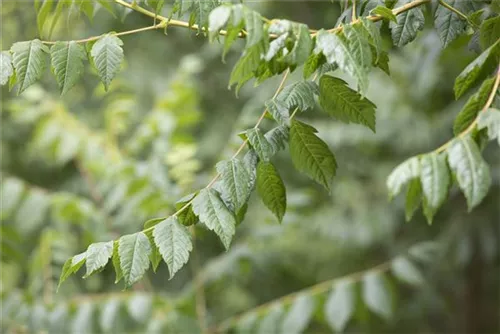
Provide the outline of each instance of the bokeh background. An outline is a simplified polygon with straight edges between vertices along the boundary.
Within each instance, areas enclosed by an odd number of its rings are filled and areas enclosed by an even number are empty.
[[[217,237],[198,224],[194,229],[195,247],[189,263],[170,281],[165,263],[126,292],[120,284],[115,285],[112,266],[84,280],[81,271],[56,290],[65,259],[86,249],[89,243],[108,240],[140,230],[147,219],[173,213],[176,200],[206,185],[214,174],[214,163],[230,156],[241,142],[236,133],[252,126],[262,111],[263,103],[272,96],[279,79],[274,78],[256,87],[250,82],[237,94],[227,86],[229,75],[243,45],[238,41],[222,63],[220,43],[209,44],[206,38],[181,28],[169,27],[167,36],[161,31],[152,31],[123,37],[126,63],[106,94],[93,69],[88,65],[81,82],[61,98],[55,79],[47,72],[42,81],[19,96],[2,86],[1,109],[1,333],[209,333],[226,319],[285,295],[337,277],[374,267],[420,246],[415,263],[420,273],[418,284],[404,284],[390,276],[390,317],[382,317],[359,303],[345,331],[359,333],[498,333],[500,317],[499,263],[500,150],[492,143],[483,150],[486,161],[492,166],[493,186],[481,205],[468,214],[464,197],[455,186],[430,227],[420,211],[406,224],[403,195],[389,203],[385,182],[390,171],[406,158],[435,149],[452,136],[452,121],[468,97],[455,101],[452,88],[454,79],[477,54],[469,45],[470,36],[461,37],[444,50],[430,21],[412,44],[390,52],[390,77],[376,68],[372,71],[368,96],[377,106],[377,134],[364,127],[339,123],[317,109],[299,115],[316,127],[336,156],[339,166],[331,195],[295,170],[285,149],[274,159],[287,187],[288,210],[280,226],[254,193],[244,222],[238,228],[230,250],[226,252]],[[100,8],[91,23],[82,13],[58,21],[51,38],[61,40],[83,38],[111,31],[121,31],[152,25],[151,19],[134,12],[118,11],[113,15]],[[334,26],[341,12],[339,3],[329,1],[256,1],[248,4],[266,16],[301,21],[315,29]],[[1,1],[1,50],[8,50],[13,42],[38,38],[35,9],[30,1]],[[328,294],[318,294],[315,315],[304,332],[313,333],[332,332],[320,311]],[[269,327],[257,327],[247,333],[272,334],[273,322]],[[300,68],[292,74],[290,81],[302,77]]]

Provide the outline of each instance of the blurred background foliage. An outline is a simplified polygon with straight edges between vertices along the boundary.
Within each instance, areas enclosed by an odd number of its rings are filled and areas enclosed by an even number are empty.
[[[2,299],[1,328],[2,333],[136,332],[183,333],[209,332],[231,317],[295,291],[303,290],[321,282],[371,268],[415,249],[416,271],[405,272],[409,286],[387,274],[389,297],[375,293],[374,306],[357,308],[345,331],[373,333],[499,333],[499,249],[500,157],[498,147],[485,147],[485,157],[492,169],[493,185],[483,204],[468,214],[464,198],[455,187],[430,227],[421,213],[405,224],[403,198],[388,202],[385,181],[392,168],[410,156],[433,149],[452,136],[452,122],[467,97],[454,101],[452,86],[455,77],[477,55],[467,46],[471,37],[463,36],[442,51],[437,33],[429,26],[407,48],[391,50],[390,64],[391,78],[378,69],[372,71],[368,96],[377,106],[377,134],[362,126],[341,124],[314,110],[300,115],[311,122],[336,155],[339,167],[331,196],[293,169],[287,153],[282,151],[275,161],[286,183],[289,209],[281,226],[256,198],[252,198],[245,221],[239,226],[231,249],[226,253],[216,236],[198,224],[192,228],[196,246],[189,264],[170,282],[165,264],[127,291],[114,284],[114,272],[109,268],[83,281],[80,274],[69,279],[56,293],[58,278],[66,258],[85,250],[90,242],[105,241],[140,230],[147,219],[173,213],[176,200],[206,185],[214,173],[214,162],[230,156],[241,140],[236,133],[253,125],[277,83],[276,78],[256,87],[248,83],[237,96],[227,89],[228,76],[239,52],[231,52],[222,63],[220,44],[208,44],[206,38],[180,28],[169,28],[167,36],[158,31],[124,37],[126,64],[106,94],[89,66],[81,82],[65,96],[60,98],[56,82],[49,75],[19,97],[2,86],[1,141],[1,295]],[[136,13],[121,12],[115,17],[101,8],[91,24],[82,14],[57,24],[51,39],[72,39],[148,26],[151,20]],[[314,28],[334,26],[340,14],[339,3],[308,1],[248,3],[267,17],[280,17],[304,22]],[[1,3],[2,49],[7,49],[14,42],[37,37],[33,4],[27,1],[5,1]],[[321,312],[328,294],[315,294],[314,317],[304,330],[315,334],[331,331]],[[272,333],[278,330],[272,309],[262,307],[257,314],[264,321],[250,332]]]

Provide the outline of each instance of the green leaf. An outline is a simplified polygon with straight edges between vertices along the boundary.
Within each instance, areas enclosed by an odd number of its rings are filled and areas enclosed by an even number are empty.
[[[369,35],[365,34],[365,30],[362,24],[355,24],[353,25],[348,25],[344,26],[344,34],[347,40],[348,48],[351,54],[359,65],[365,76],[366,77],[369,72],[372,65],[372,53],[370,47],[369,39]],[[365,93],[367,86],[367,78],[366,82],[362,80],[357,81],[361,91]]]
[[[390,24],[392,39],[395,46],[401,47],[407,44],[415,39],[418,31],[423,29],[425,21],[424,15],[420,7],[416,7],[399,14],[396,18],[397,22],[391,22]],[[398,0],[394,7],[400,7],[406,5],[414,0]]]
[[[231,73],[229,83],[230,88],[233,84],[237,84],[236,91],[237,93],[242,85],[249,80],[254,76],[254,71],[256,71],[260,64],[261,60],[261,54],[264,49],[263,43],[259,43],[253,46],[246,49],[238,61],[235,65]]]
[[[274,150],[271,144],[262,133],[262,131],[258,128],[253,128],[246,131],[246,134],[250,143],[255,151],[258,155],[261,160],[265,161],[269,161],[274,154]]]
[[[238,334],[254,334],[257,330],[255,329],[258,316],[259,315],[255,312],[251,312],[251,313],[246,314],[240,319],[238,319],[238,321],[235,327],[235,333]]]
[[[230,47],[238,37],[244,26],[243,12],[244,8],[241,4],[231,6],[232,11],[231,12],[231,16],[227,24],[226,30],[227,32],[224,42],[224,48],[222,56],[223,60],[224,60],[226,53],[229,51]]]
[[[289,109],[285,103],[279,100],[275,99],[266,102],[265,105],[268,111],[273,117],[280,125],[288,125],[290,121],[290,118]]]
[[[500,144],[500,110],[492,108],[480,113],[477,124],[479,129],[487,128],[488,136],[490,140],[494,140],[496,138],[498,141],[499,146]]]
[[[407,190],[405,206],[405,217],[407,222],[411,220],[415,212],[418,208],[420,206],[422,194],[422,187],[419,179],[416,178],[411,180]]]
[[[401,281],[409,284],[417,286],[421,285],[425,281],[419,269],[409,260],[405,257],[401,256],[396,257],[391,263],[391,270],[395,277]]]
[[[268,131],[265,135],[265,137],[267,140],[271,145],[273,149],[273,155],[280,151],[282,149],[284,149],[289,139],[289,131],[288,127],[280,125],[280,126],[274,128]]]
[[[77,11],[83,12],[91,22],[94,16],[94,3],[93,1],[81,0],[74,0],[72,4],[72,10],[75,6],[77,9]]]
[[[500,39],[500,16],[496,16],[486,20],[481,24],[480,31],[480,43],[483,49],[486,49],[492,45]]]
[[[257,190],[260,197],[265,205],[277,218],[280,224],[286,211],[287,200],[286,202],[286,189],[284,184],[278,171],[272,163],[268,162],[260,161],[257,167]]]
[[[189,226],[197,223],[198,219],[196,215],[194,213],[192,209],[192,205],[189,205],[189,207],[185,209],[181,212],[178,214],[178,218],[181,223],[185,226]],[[175,206],[176,210],[180,210],[182,208],[188,203],[195,197],[196,193],[192,193],[184,197],[178,201],[176,202]]]
[[[14,43],[11,48],[11,52],[13,53],[13,58],[12,62],[15,68],[17,81],[19,82],[19,87],[18,94],[22,93],[27,88],[41,78],[47,64],[47,59],[46,55],[50,51],[40,40],[36,39],[31,41],[21,42]]]
[[[62,272],[59,280],[58,289],[59,289],[61,285],[68,277],[74,273],[75,273],[82,267],[85,262],[86,258],[86,252],[84,252],[79,254],[72,257],[66,261],[62,269]]]
[[[84,277],[85,278],[89,277],[90,275],[104,267],[108,262],[113,252],[113,240],[108,242],[102,242],[91,244],[88,248],[86,252],[86,273]]]
[[[379,29],[374,22],[367,19],[362,19],[361,21],[362,27],[367,34],[368,35],[368,39],[370,43],[375,51],[375,62],[378,66],[382,61],[382,55],[384,52],[382,48],[382,38]],[[359,25],[357,24],[353,26],[357,29],[359,29]]]
[[[54,0],[41,0],[43,1],[39,6],[37,9],[38,13],[37,14],[37,25],[39,34],[42,35],[44,25],[49,15],[52,11],[53,5],[57,2]]]
[[[155,14],[159,14],[164,6],[165,0],[146,0],[147,5],[154,9],[155,13]]]
[[[378,15],[385,19],[392,21],[396,23],[397,23],[397,21],[396,17],[393,13],[392,10],[386,7],[382,6],[378,6],[373,9],[370,12],[371,15]]]
[[[91,52],[92,58],[100,77],[101,81],[104,85],[106,91],[107,91],[111,82],[118,72],[124,57],[122,48],[123,42],[116,36],[107,34],[99,38],[92,47]]]
[[[262,40],[264,32],[263,29],[263,23],[262,18],[260,14],[244,6],[243,14],[244,14],[245,25],[247,33],[247,37],[246,38],[247,42],[246,47],[247,49],[257,44]]]
[[[473,123],[476,118],[478,114],[486,104],[489,96],[493,87],[495,79],[491,78],[486,80],[485,80],[479,89],[478,92],[471,96],[455,119],[453,129],[455,135],[457,135],[464,131]]]
[[[291,126],[290,137],[290,143],[289,147],[292,161],[296,169],[305,174],[323,186],[329,191],[332,182],[336,172],[337,164],[334,156],[330,151],[326,143],[314,134],[318,131],[309,125],[293,119]]]
[[[459,36],[464,33],[467,26],[467,22],[456,14],[440,4],[439,5],[435,13],[435,19],[434,23],[437,30],[440,38],[444,47],[445,47]],[[444,2],[462,12],[465,12],[465,10],[468,5],[466,1],[456,0],[443,0]]]
[[[280,333],[280,325],[282,321],[284,314],[284,310],[282,304],[276,304],[271,307],[267,314],[263,317],[257,329],[256,334],[261,334]]]
[[[446,154],[430,153],[423,156],[420,161],[421,165],[420,179],[424,196],[424,213],[426,216],[429,223],[432,223],[433,217],[437,210],[443,203],[447,197],[450,184],[450,175],[446,161]]]
[[[166,219],[167,218],[163,217],[161,218],[156,218],[150,219],[144,223],[143,227],[145,228],[143,229],[149,229],[155,226]]]
[[[420,166],[419,161],[417,157],[411,157],[399,165],[392,171],[387,180],[387,187],[389,191],[390,198],[398,194],[403,186],[412,179],[419,177],[420,173]]]
[[[223,5],[216,8],[210,12],[209,17],[209,23],[208,27],[209,33],[209,38],[212,42],[218,35],[220,30],[228,21],[231,14],[231,6]]]
[[[298,81],[286,86],[279,94],[276,99],[284,103],[289,110],[295,107],[299,107],[299,110],[304,111],[308,109],[313,108],[315,105],[314,95],[318,93],[318,87],[314,82],[308,81]]]
[[[464,137],[455,139],[447,150],[448,154],[448,162],[453,172],[455,173],[458,184],[466,198],[469,211],[470,211],[481,202],[486,195],[491,184],[491,179],[489,167],[482,157],[478,147],[469,135]]]
[[[312,46],[312,40],[310,35],[308,26],[304,24],[296,24],[296,23],[292,25],[294,33],[296,37],[295,42],[290,52],[285,55],[284,60],[289,66],[296,66],[304,64],[307,60],[311,52]]]
[[[367,63],[368,56],[371,58],[371,51],[363,39],[352,28],[350,34],[355,36],[355,41],[351,42],[348,44],[335,34],[328,33],[323,30],[318,31],[317,35],[316,52],[321,51],[325,56],[329,64],[337,64],[340,69],[357,79],[358,86],[363,93],[366,89],[368,84],[367,79],[369,68],[371,65],[371,60]]]
[[[325,75],[320,80],[320,90],[319,101],[322,108],[329,114],[346,123],[350,123],[351,122],[364,125],[368,127],[375,133],[375,110],[376,106],[366,98],[362,98],[360,94],[348,87],[347,83],[341,79]]]
[[[326,62],[326,59],[323,53],[316,53],[312,52],[309,56],[304,65],[303,72],[303,78],[306,79],[310,77],[320,66]]]
[[[113,244],[113,248],[112,261],[116,276],[115,280],[115,284],[119,282],[123,277],[123,272],[121,268],[120,261],[119,253],[118,251],[119,243],[116,239]]]
[[[52,67],[62,95],[75,85],[83,72],[84,67],[83,65],[83,61],[86,57],[85,49],[79,44],[73,41],[68,42],[57,42],[51,49],[51,57]]]
[[[347,280],[343,280],[334,284],[331,292],[325,304],[325,309],[324,311],[326,319],[331,328],[336,332],[343,332],[347,324],[353,315],[355,308],[355,300],[352,281]]]
[[[219,6],[219,0],[194,0],[192,5],[191,10],[190,22],[196,22],[198,25],[198,31],[201,32],[203,28],[207,29],[208,25],[209,15],[212,10]]]
[[[315,302],[313,297],[306,294],[301,295],[297,296],[283,320],[281,327],[281,333],[293,334],[297,333],[303,333],[309,323],[314,311],[315,307]]]
[[[148,237],[143,232],[139,232],[129,235],[123,236],[119,239],[118,246],[118,251],[120,262],[120,266],[122,270],[126,287],[130,286],[142,278],[144,274],[149,267],[150,262],[149,260],[149,256],[152,250]]]
[[[363,285],[362,294],[363,300],[367,307],[372,311],[387,320],[392,317],[392,300],[387,280],[382,273],[372,271],[365,275],[363,279]]]
[[[0,195],[1,201],[0,210],[1,216],[1,220],[8,218],[14,213],[21,201],[25,192],[25,187],[23,183],[19,179],[15,178],[7,178],[2,180],[1,185],[1,191]]]
[[[2,51],[0,54],[0,85],[4,85],[8,82],[10,77],[14,74],[14,71],[12,63],[12,59],[10,53],[6,51]]]
[[[223,161],[217,163],[216,169],[221,176],[222,186],[223,184],[221,196],[231,204],[234,212],[238,211],[248,200],[251,192],[251,176],[241,160],[235,158]]]
[[[454,87],[455,97],[457,99],[478,81],[489,75],[490,71],[494,69],[497,65],[496,59],[500,53],[500,40],[499,40],[486,50],[466,67],[458,76],[455,81]]]
[[[189,258],[189,254],[193,248],[189,232],[185,226],[181,225],[175,217],[170,217],[154,227],[153,234],[154,240],[159,249],[162,256],[168,267],[171,279],[178,270],[182,268],[184,264],[186,264]]]
[[[228,249],[235,231],[235,226],[236,222],[233,213],[228,209],[215,190],[204,188],[200,192],[195,198],[192,205],[194,213],[199,217],[200,222],[206,225],[209,229],[214,231],[218,235],[226,249]]]

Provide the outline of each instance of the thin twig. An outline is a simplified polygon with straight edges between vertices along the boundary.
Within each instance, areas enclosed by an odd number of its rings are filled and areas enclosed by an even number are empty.
[[[351,17],[353,18],[351,18],[352,22],[356,21],[357,20],[356,5],[356,0],[352,0],[352,10],[351,15],[352,13]]]
[[[463,13],[459,10],[442,0],[439,0],[439,4],[449,10],[456,14],[461,18],[467,22],[467,23],[475,28],[478,28],[477,25],[470,21],[469,17]]]

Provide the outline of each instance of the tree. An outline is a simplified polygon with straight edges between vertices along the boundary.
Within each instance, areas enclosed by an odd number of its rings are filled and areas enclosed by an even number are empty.
[[[79,191],[63,192],[67,187],[48,182],[45,189],[27,171],[10,174],[2,184],[2,234],[8,236],[1,246],[8,251],[3,261],[22,273],[22,253],[11,240],[30,238],[37,240],[37,249],[29,252],[33,266],[42,268],[44,284],[37,283],[37,270],[32,269],[31,294],[44,296],[44,301],[21,304],[33,330],[63,326],[59,319],[72,319],[71,328],[95,331],[89,324],[96,307],[105,299],[99,315],[101,331],[126,330],[129,322],[140,328],[194,332],[258,331],[264,333],[331,329],[342,332],[347,326],[391,326],[374,324],[371,314],[390,322],[395,313],[394,284],[421,287],[427,281],[416,262],[432,269],[432,257],[445,256],[455,247],[461,263],[476,263],[478,251],[466,232],[459,243],[451,230],[438,236],[436,242],[422,241],[397,252],[388,252],[361,271],[349,270],[331,275],[325,280],[252,309],[236,316],[219,304],[207,315],[204,298],[208,284],[219,281],[218,275],[239,277],[241,269],[233,269],[246,261],[272,271],[274,258],[266,258],[265,253],[315,253],[315,245],[293,246],[272,242],[261,251],[246,244],[263,239],[243,221],[257,216],[250,200],[254,187],[263,204],[281,224],[292,201],[281,174],[294,178],[301,177],[290,169],[278,168],[279,159],[290,158],[295,170],[324,187],[335,199],[342,195],[342,179],[336,184],[337,167],[352,159],[344,152],[335,156],[330,149],[335,140],[322,139],[321,122],[307,121],[308,110],[316,110],[337,121],[362,125],[375,133],[377,102],[369,100],[374,67],[387,76],[377,82],[392,82],[389,61],[398,57],[395,50],[409,48],[425,26],[425,15],[430,14],[445,53],[451,47],[464,52],[464,41],[469,40],[469,47],[480,52],[461,69],[452,86],[456,100],[473,90],[453,122],[453,136],[435,150],[418,150],[418,155],[408,155],[386,178],[390,198],[406,189],[405,217],[410,221],[420,206],[429,225],[449,196],[455,202],[454,183],[464,195],[469,212],[484,201],[494,180],[482,153],[489,140],[499,139],[500,40],[498,34],[498,3],[440,2],[433,7],[428,0],[387,2],[363,1],[330,4],[339,12],[336,27],[314,30],[306,24],[284,19],[269,19],[247,5],[213,2],[116,1],[51,1],[35,2],[39,36],[49,39],[64,13],[70,19],[83,13],[91,21],[100,7],[117,17],[144,15],[150,24],[137,28],[71,40],[32,40],[14,43],[9,51],[2,52],[1,83],[16,88],[20,96],[7,103],[7,120],[33,134],[31,154],[41,154],[49,165],[64,166],[71,164],[78,173]],[[238,131],[240,142],[231,157],[216,163],[216,175],[203,186],[195,181],[201,167],[196,155],[195,127],[203,127],[194,80],[197,62],[188,58],[169,87],[175,94],[157,102],[143,120],[134,115],[130,89],[118,79],[125,57],[126,36],[157,30],[171,31],[175,27],[187,28],[223,45],[223,58],[236,40],[243,39],[245,46],[228,79],[237,94],[250,79],[263,85],[282,75],[271,99],[262,102],[263,110],[251,126],[247,124]],[[116,283],[123,281],[126,289],[143,279],[151,267],[155,272],[163,260],[170,279],[187,263],[191,263],[190,284],[173,302],[168,296],[154,297],[144,292],[82,298],[53,304],[52,278],[60,272],[59,286],[74,273],[85,271],[84,278],[97,279],[99,271],[108,279],[113,266]],[[89,63],[102,83],[102,98],[109,101],[98,122],[84,122],[57,99],[51,99],[34,86],[49,66],[63,98],[77,88]],[[200,270],[200,261],[192,258],[208,236],[206,230],[213,231],[227,252]],[[329,199],[316,189],[319,199],[312,198],[297,214],[305,220],[321,213],[316,219],[344,218],[350,215],[324,211]],[[484,262],[494,262],[497,242],[494,223],[479,227],[472,235],[480,235]],[[386,131],[387,139],[363,133],[361,143],[369,151],[383,150],[394,138]],[[384,214],[366,208],[370,198],[381,190],[377,188],[364,197],[365,209],[355,208],[364,222]],[[297,228],[288,239],[282,234],[270,234],[288,240],[325,228],[324,224]],[[76,256],[64,238],[81,238],[86,248]],[[9,291],[3,294],[7,305],[19,305],[20,295]],[[418,95],[406,92],[398,94],[396,102],[407,99],[422,104]],[[230,244],[241,229],[245,242],[235,247]],[[335,124],[326,131],[341,131],[352,126]],[[240,284],[235,283],[227,293],[241,294]],[[105,123],[104,131],[96,131],[91,124]],[[353,172],[361,178],[369,178],[367,170]],[[43,218],[49,212],[52,221],[47,227]],[[122,305],[127,305],[127,316],[119,315]],[[322,254],[328,260],[336,246]],[[420,116],[410,113],[403,123]],[[362,249],[375,246],[365,240]],[[142,291],[155,283],[142,283]],[[428,124],[419,129],[437,130]],[[419,83],[410,79],[408,89]],[[258,300],[270,299],[262,292]],[[353,138],[348,132],[339,138]],[[145,222],[142,229],[137,227],[137,222]],[[345,189],[361,188],[347,184]],[[75,304],[77,312],[67,311]],[[292,275],[299,281],[303,274]],[[376,240],[376,231],[368,232]],[[61,255],[69,258],[61,264]],[[67,228],[72,223],[78,231]],[[62,243],[66,250],[56,248]]]

